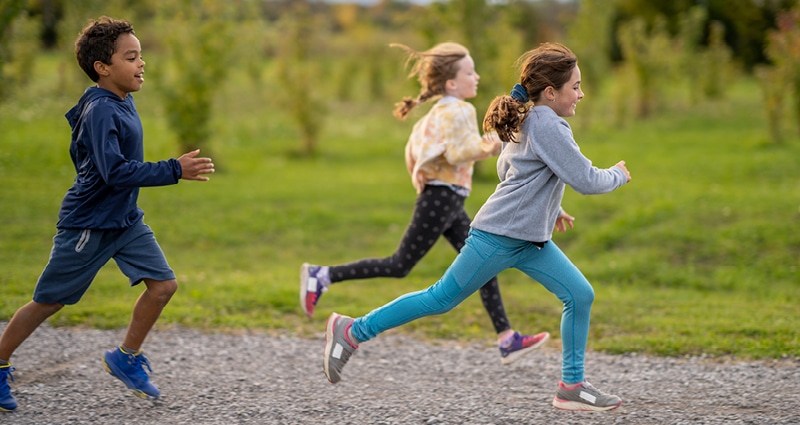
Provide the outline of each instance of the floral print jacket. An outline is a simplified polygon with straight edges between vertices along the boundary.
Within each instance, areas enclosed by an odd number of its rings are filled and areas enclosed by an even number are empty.
[[[476,110],[472,104],[454,97],[446,96],[438,101],[427,114],[420,119],[414,126],[405,149],[406,164],[415,188],[419,194],[426,184],[433,182],[455,185],[471,190],[473,168],[474,162],[499,154],[502,143],[493,131],[481,136],[477,125]]]

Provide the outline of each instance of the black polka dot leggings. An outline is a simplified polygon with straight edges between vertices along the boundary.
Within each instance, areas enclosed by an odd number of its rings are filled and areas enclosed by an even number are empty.
[[[331,266],[329,270],[331,283],[349,280],[388,277],[402,278],[408,275],[412,269],[434,245],[441,235],[459,252],[464,245],[470,228],[471,220],[464,208],[465,199],[446,186],[427,185],[417,198],[412,219],[396,251],[391,256],[384,258],[367,258],[343,265]],[[493,277],[479,291],[482,302],[493,323],[496,332],[500,333],[511,328],[502,300],[497,279]]]

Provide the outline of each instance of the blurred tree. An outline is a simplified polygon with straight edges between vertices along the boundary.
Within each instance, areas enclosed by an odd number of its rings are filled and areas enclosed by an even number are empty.
[[[523,51],[527,51],[536,47],[542,39],[540,32],[541,28],[541,18],[539,8],[537,3],[524,0],[509,0],[506,9],[506,17],[510,27],[515,29],[521,36],[521,40],[523,47]],[[579,7],[584,8],[587,1],[580,2]],[[593,0],[588,0],[589,3],[593,3]]]
[[[618,38],[624,58],[624,67],[628,68],[633,79],[628,85],[634,89],[635,99],[635,115],[638,119],[650,116],[661,101],[660,87],[668,87],[668,85],[659,85],[659,79],[671,75],[674,65],[674,58],[671,46],[671,39],[665,28],[664,21],[658,20],[652,30],[648,31],[644,19],[633,19],[620,26],[618,32]]]
[[[386,71],[388,60],[388,44],[391,43],[375,24],[374,20],[366,19],[364,7],[354,4],[332,5],[332,10],[338,31],[341,36],[332,40],[327,50],[336,58],[334,65],[337,70],[336,86],[337,98],[341,100],[349,100],[353,98],[357,83],[366,80],[366,90],[360,91],[369,95],[367,100],[376,101],[383,100],[386,95]],[[366,77],[359,80],[359,76]]]
[[[782,128],[783,122],[784,106],[786,99],[786,95],[784,77],[778,68],[767,65],[760,65],[755,68],[755,75],[761,89],[764,105],[764,109],[767,120],[767,128],[770,140],[774,143],[779,144],[783,142],[783,135]]]
[[[789,94],[794,100],[793,108],[794,120],[800,131],[800,6],[781,14],[778,18],[777,29],[768,33],[768,41],[766,53],[774,65],[774,69],[770,71],[777,82],[784,82],[784,91],[787,87]],[[770,93],[771,89],[767,87],[766,94]]]
[[[27,84],[30,78],[30,73],[38,48],[36,34],[36,24],[24,9],[25,0],[9,0],[0,3],[0,103],[11,96],[13,90],[21,87]]]
[[[278,24],[281,28],[282,39],[276,47],[276,72],[282,88],[280,99],[300,132],[301,146],[299,155],[312,156],[316,155],[318,137],[327,113],[324,90],[325,84],[324,72],[320,57],[314,49],[319,48],[323,51],[324,42],[319,38],[324,25],[313,12],[306,1],[297,1],[292,8],[292,12],[284,15]]]
[[[714,99],[723,97],[733,78],[734,69],[732,49],[724,42],[725,30],[724,25],[718,21],[710,21],[709,26],[708,47],[702,52],[701,59],[701,63],[698,68],[703,68],[707,71],[700,76],[702,81],[701,86],[702,93],[709,99]]]
[[[584,0],[580,2],[576,17],[568,26],[569,46],[579,59],[579,66],[581,71],[582,85],[591,92],[600,93],[604,82],[608,80],[610,68],[610,51],[613,38],[612,27],[612,20],[615,9],[604,0]],[[579,115],[583,125],[588,126],[591,119],[591,107]],[[602,102],[590,102],[589,105],[600,105]]]
[[[237,47],[237,2],[219,2],[211,0],[192,0],[177,2],[162,2],[157,5],[156,26],[162,31],[160,39],[163,50],[160,56],[159,71],[153,73],[164,101],[167,121],[177,136],[181,153],[200,148],[210,156],[211,119],[215,94],[225,80],[232,65],[231,58]]]
[[[139,29],[139,23],[128,9],[126,0],[47,0],[42,2],[43,35],[45,47],[57,48],[59,56],[63,58],[59,67],[58,92],[70,98],[79,96],[85,88],[93,83],[81,70],[77,65],[74,50],[74,42],[84,27],[94,20],[102,16],[107,16],[117,19],[126,19],[131,22],[135,30]],[[144,43],[147,37],[137,34],[138,38],[145,38],[140,42]],[[51,22],[52,16],[58,16],[58,21]]]
[[[502,17],[499,8],[483,0],[452,0],[448,2],[434,3],[430,5],[429,27],[422,27],[427,37],[436,37],[432,39],[428,39],[429,43],[423,49],[428,49],[434,45],[447,40],[440,39],[441,34],[452,32],[457,34],[457,39],[451,40],[462,44],[468,48],[475,62],[478,73],[490,78],[482,78],[481,85],[478,95],[472,102],[476,105],[478,116],[482,119],[484,113],[490,102],[502,89],[499,85],[497,79],[490,75],[490,71],[496,63],[499,55],[498,43],[507,42],[502,36],[496,37],[499,22]],[[434,28],[437,24],[442,28]]]
[[[666,29],[673,36],[680,31],[681,21],[687,11],[694,7],[703,7],[707,12],[707,20],[720,22],[724,28],[725,42],[730,48],[733,55],[749,70],[755,65],[765,61],[764,50],[764,33],[775,26],[775,19],[780,12],[798,5],[798,0],[627,0],[616,0],[618,8],[615,26],[619,26],[629,20],[636,18],[642,19],[650,26],[658,19],[666,19]],[[706,29],[703,35],[703,43],[706,44],[709,27],[705,27]]]
[[[703,41],[705,23],[707,19],[707,12],[705,8],[697,6],[691,8],[685,13],[681,13],[679,20],[679,28],[677,34],[677,46],[676,50],[680,55],[680,70],[686,77],[688,88],[689,98],[692,103],[698,102],[701,98],[701,93],[702,75],[710,71],[700,67],[697,59],[701,52],[701,45]]]

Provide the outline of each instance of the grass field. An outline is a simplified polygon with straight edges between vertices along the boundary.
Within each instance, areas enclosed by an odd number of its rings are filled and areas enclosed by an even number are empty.
[[[590,129],[575,125],[575,135],[585,154],[603,168],[625,159],[633,177],[632,183],[609,195],[582,196],[568,189],[563,207],[577,218],[574,230],[554,238],[593,284],[596,291],[589,348],[617,353],[636,352],[670,356],[703,354],[744,358],[776,358],[800,354],[800,272],[797,265],[800,254],[800,142],[795,134],[783,145],[768,144],[758,90],[751,83],[739,83],[725,100],[693,106],[672,105],[665,115],[615,128],[597,117]],[[321,299],[315,319],[309,321],[298,307],[298,272],[301,262],[332,264],[392,253],[407,223],[416,197],[402,163],[403,147],[412,122],[398,122],[391,117],[392,100],[372,105],[357,101],[332,106],[317,156],[305,159],[293,154],[298,145],[292,125],[273,102],[269,81],[257,86],[241,81],[226,85],[219,99],[211,149],[218,170],[209,183],[183,182],[176,186],[142,189],[140,203],[182,285],[163,315],[158,326],[180,325],[212,330],[253,330],[318,336],[330,311],[361,315],[397,296],[433,284],[455,256],[443,241],[403,280],[380,279],[337,285]],[[76,100],[83,88],[64,90],[53,75],[59,59],[41,60],[31,89],[0,107],[0,222],[3,231],[0,240],[0,320],[7,320],[30,296],[39,273],[47,261],[59,204],[74,175],[68,155],[69,130],[63,115]],[[82,301],[59,312],[50,323],[108,328],[124,327],[139,289],[131,289],[113,262],[104,268]],[[517,271],[509,269],[500,276],[506,308],[516,329],[528,332],[549,330],[558,342],[561,305],[555,297]],[[476,295],[447,315],[422,319],[397,330],[421,337],[493,343],[492,326]],[[156,86],[147,84],[135,98],[144,123],[147,160],[178,156],[177,144],[164,121]],[[467,209],[472,215],[494,188],[493,160],[483,162]],[[603,102],[601,96],[583,102]]]

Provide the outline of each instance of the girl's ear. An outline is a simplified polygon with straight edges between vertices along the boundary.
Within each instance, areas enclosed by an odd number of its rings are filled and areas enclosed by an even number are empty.
[[[458,88],[454,79],[447,79],[445,83],[445,90],[449,92],[450,91],[454,91]]]
[[[554,101],[556,97],[556,90],[551,86],[549,86],[544,89],[544,93],[545,97],[548,101]]]

